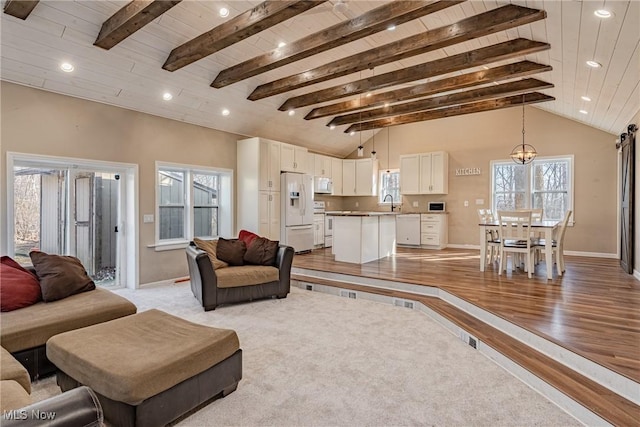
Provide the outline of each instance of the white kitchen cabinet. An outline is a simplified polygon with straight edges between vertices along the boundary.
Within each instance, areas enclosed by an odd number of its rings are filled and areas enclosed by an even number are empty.
[[[321,213],[319,214],[314,214],[314,223],[313,221],[314,229],[314,246],[324,245],[324,235],[325,237],[324,228],[325,214]]]
[[[342,195],[347,196],[373,196],[377,195],[377,183],[378,161],[370,159],[361,159],[355,160],[347,159],[343,160]]]
[[[259,205],[258,209],[259,213],[258,218],[258,235],[265,237],[271,240],[280,240],[280,192],[259,191]]]
[[[314,164],[314,170],[313,174],[316,176],[321,176],[331,178],[332,174],[331,175],[332,169],[332,159],[331,157],[318,154],[313,154]]]
[[[342,196],[352,196],[356,195],[356,173],[355,160],[348,159],[344,159],[342,162],[343,169],[342,184]]]
[[[377,196],[378,161],[370,158],[366,159],[356,160],[356,195]]]
[[[434,152],[432,153],[424,153],[420,154],[420,194],[448,194],[448,153],[444,152]]]
[[[266,191],[280,191],[280,143],[276,141],[267,140],[259,138],[255,138],[259,140],[258,144],[259,146],[259,181],[258,179],[259,190]]]
[[[343,195],[343,160],[339,159],[331,158],[331,169],[332,191],[332,195]]]
[[[410,155],[400,155],[400,191],[402,195],[420,194],[420,154],[414,154]]]
[[[237,225],[238,230],[245,229],[273,240],[280,240],[280,142],[258,138],[248,138],[237,142],[237,192],[238,196]]]
[[[306,148],[296,146],[289,144],[281,143],[281,158],[280,169],[281,171],[305,173],[313,173],[309,170],[308,153]]]
[[[402,214],[396,216],[396,237],[398,245],[404,245],[419,246],[421,243],[421,219],[420,214]]]
[[[447,214],[420,214],[420,243],[423,247],[433,249],[442,249],[446,247],[448,243],[448,229]]]

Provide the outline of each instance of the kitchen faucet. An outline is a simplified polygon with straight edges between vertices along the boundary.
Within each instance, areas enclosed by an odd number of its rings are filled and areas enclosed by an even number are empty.
[[[390,197],[391,199],[391,212],[394,212],[395,207],[393,203],[393,196],[391,194],[387,194],[383,199],[383,203],[386,202],[387,197]]]

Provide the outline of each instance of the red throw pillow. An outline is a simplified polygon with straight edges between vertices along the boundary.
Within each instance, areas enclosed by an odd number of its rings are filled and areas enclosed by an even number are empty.
[[[21,266],[14,260],[7,256],[1,256],[0,261],[0,306],[2,312],[10,311],[29,306],[34,304],[42,299],[40,286],[37,277]]]
[[[260,236],[256,234],[247,230],[242,229],[239,233],[238,239],[244,241],[247,248],[249,248],[249,247],[254,240],[255,239]]]

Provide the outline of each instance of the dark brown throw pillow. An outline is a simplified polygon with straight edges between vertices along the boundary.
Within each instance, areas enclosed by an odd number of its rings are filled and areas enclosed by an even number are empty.
[[[95,289],[95,285],[78,258],[71,256],[66,256],[47,254],[43,252],[33,251],[29,254],[39,280],[43,301],[50,302],[62,299],[75,294]]]
[[[246,245],[244,241],[236,239],[229,239],[219,238],[218,240],[216,254],[218,259],[225,262],[231,266],[239,266],[244,265],[243,257],[246,251]]]
[[[244,261],[248,264],[272,266],[275,264],[279,243],[278,241],[272,241],[263,237],[256,237],[248,248],[244,256]]]

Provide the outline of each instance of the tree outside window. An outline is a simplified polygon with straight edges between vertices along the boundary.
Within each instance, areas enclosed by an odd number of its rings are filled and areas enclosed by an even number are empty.
[[[521,165],[506,161],[492,161],[492,206],[494,211],[503,210],[530,209],[528,208],[543,209],[543,219],[554,220],[562,220],[567,210],[572,210],[573,191],[572,184],[572,176],[573,156],[569,156],[549,158],[538,158],[528,165]]]

